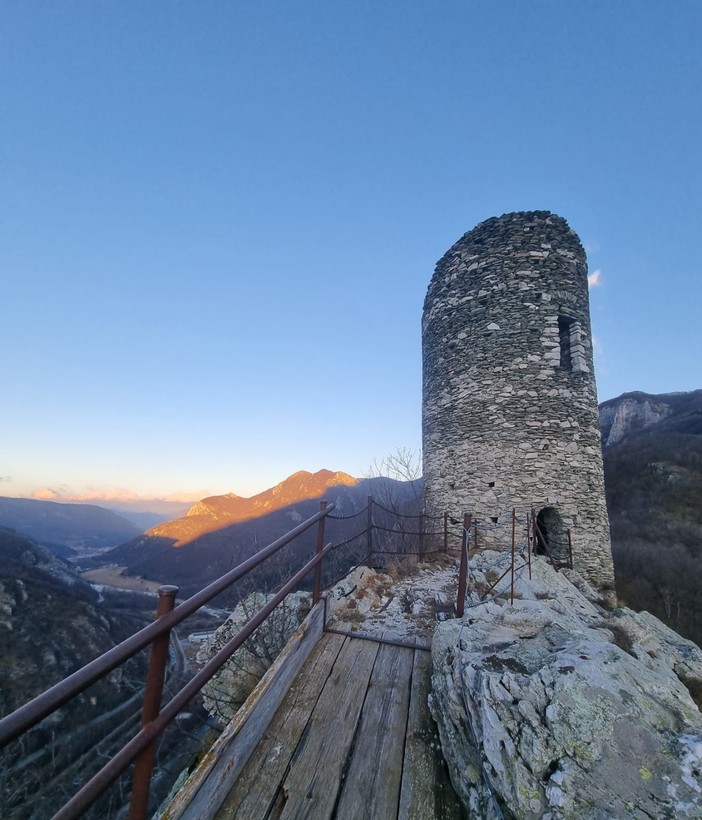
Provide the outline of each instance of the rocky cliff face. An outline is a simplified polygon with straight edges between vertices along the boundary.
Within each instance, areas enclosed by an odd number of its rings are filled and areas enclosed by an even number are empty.
[[[649,394],[639,391],[628,393],[602,403],[599,407],[600,428],[603,446],[612,447],[631,435],[657,427],[657,431],[681,433],[698,433],[702,431],[702,390],[665,394]]]
[[[600,423],[603,445],[610,446],[617,443],[628,434],[646,428],[663,420],[673,412],[671,405],[663,398],[638,392],[634,392],[604,403],[600,407]]]
[[[471,817],[564,818],[597,818],[702,816],[702,716],[694,700],[702,693],[702,652],[648,614],[622,610],[608,613],[598,605],[596,596],[574,572],[569,578],[552,570],[542,559],[534,562],[532,582],[522,572],[514,605],[498,600],[469,608],[463,621],[448,621],[438,625],[433,644],[434,668],[432,706],[454,786]],[[484,571],[490,564],[490,552],[480,557]]]

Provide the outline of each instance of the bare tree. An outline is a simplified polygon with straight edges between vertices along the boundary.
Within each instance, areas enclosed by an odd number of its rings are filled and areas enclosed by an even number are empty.
[[[374,459],[364,477],[368,480],[370,492],[376,503],[373,508],[374,534],[374,551],[377,555],[384,554],[383,564],[392,554],[419,554],[421,550],[419,531],[423,525],[420,521],[422,511],[423,493],[421,451],[405,447],[396,449],[381,459]]]
[[[421,489],[422,463],[421,450],[414,450],[410,448],[397,448],[381,459],[374,458],[364,477],[369,478],[384,477],[396,481],[412,483],[412,490],[415,497],[421,495]]]

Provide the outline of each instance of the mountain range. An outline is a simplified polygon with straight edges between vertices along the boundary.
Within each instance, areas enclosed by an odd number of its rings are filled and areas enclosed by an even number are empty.
[[[317,512],[322,498],[335,505],[334,518],[326,521],[327,540],[341,541],[366,528],[365,510],[370,495],[389,504],[405,505],[418,502],[421,495],[421,481],[403,482],[383,477],[356,479],[345,473],[321,470],[315,473],[300,470],[272,488],[247,499],[231,494],[204,499],[193,506],[185,517],[153,528],[142,535],[100,557],[95,563],[109,562],[126,567],[127,574],[178,585],[183,593],[192,593],[236,565]],[[297,538],[286,559],[310,553],[314,546],[317,531],[313,529]],[[269,581],[273,581],[281,568],[275,568]]]
[[[175,547],[180,547],[206,534],[228,526],[264,516],[302,501],[321,498],[330,488],[356,487],[360,480],[342,472],[334,472],[324,469],[314,473],[299,470],[275,486],[249,498],[240,497],[233,493],[205,498],[193,505],[184,517],[157,525],[146,532],[146,536],[172,539]]]
[[[702,392],[698,391],[655,395],[635,391],[601,403],[600,414],[607,498],[619,595],[633,608],[646,608],[694,640],[702,640],[702,593],[697,582],[702,566]],[[112,512],[93,505],[65,504],[25,499],[0,498],[0,526],[9,527],[60,554],[69,555],[81,549],[80,563],[85,567],[109,563],[127,567],[127,573],[166,583],[177,583],[185,593],[195,591],[317,511],[320,497],[336,503],[335,519],[357,514],[365,507],[367,496],[417,503],[422,482],[402,482],[381,478],[358,480],[345,473],[322,470],[315,473],[299,471],[268,490],[246,499],[232,493],[205,498],[192,505],[185,515],[143,530]],[[328,522],[330,537],[346,539],[364,523],[353,519]],[[309,550],[315,536],[311,533],[299,541],[298,552]],[[102,556],[88,559],[87,550],[114,547]]]
[[[140,534],[143,530],[134,523],[111,511],[96,505],[67,503],[18,498],[0,497],[0,526],[11,529],[23,536],[50,549],[59,555],[70,556],[79,551],[114,547]]]

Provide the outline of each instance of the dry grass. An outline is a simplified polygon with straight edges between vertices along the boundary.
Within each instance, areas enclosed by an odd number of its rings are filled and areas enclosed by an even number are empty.
[[[676,674],[679,679],[687,689],[692,699],[700,711],[702,711],[702,683],[699,679],[687,677],[683,674],[676,672]]]
[[[349,607],[338,611],[335,616],[338,621],[354,626],[360,626],[365,624],[365,617],[356,607],[354,602],[350,602],[353,606],[349,605]]]
[[[608,621],[603,623],[603,626],[611,632],[613,636],[615,645],[636,658],[633,648],[634,645],[631,637],[627,631],[621,625]]]
[[[396,582],[418,575],[419,571],[419,567],[414,557],[401,557],[389,563],[384,572],[388,575]]]

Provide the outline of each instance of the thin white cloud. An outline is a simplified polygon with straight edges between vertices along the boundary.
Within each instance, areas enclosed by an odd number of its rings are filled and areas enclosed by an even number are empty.
[[[32,491],[30,497],[34,499],[68,503],[96,504],[103,506],[119,506],[127,508],[142,509],[159,508],[163,506],[189,505],[212,494],[209,490],[198,490],[191,492],[176,492],[161,496],[157,495],[142,495],[130,490],[118,487],[88,487],[85,491],[75,492],[65,484],[58,487],[41,487]]]
[[[588,287],[590,288],[598,286],[601,284],[601,270],[597,269],[588,276]]]
[[[53,501],[58,500],[67,500],[62,498],[60,494],[57,491],[47,487],[43,487],[35,489],[31,494],[31,498],[38,500],[49,500]]]

